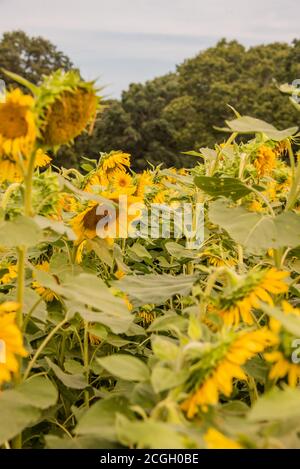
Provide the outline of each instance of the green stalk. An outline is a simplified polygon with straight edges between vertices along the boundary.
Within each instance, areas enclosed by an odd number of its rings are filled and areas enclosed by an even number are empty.
[[[17,289],[17,301],[19,305],[16,316],[16,321],[18,326],[21,331],[23,330],[23,317],[24,303],[25,281],[25,265],[27,250],[25,246],[18,246],[18,266]],[[36,149],[34,149],[30,157],[26,174],[24,178],[25,191],[24,198],[24,216],[32,216],[32,198],[33,178],[35,159]],[[15,449],[22,449],[22,432],[12,440],[12,447]],[[20,357],[19,362],[19,369],[15,379],[15,385],[22,381],[21,371],[22,365],[22,360]]]
[[[84,325],[84,334],[83,351],[83,355],[84,367],[86,372],[87,380],[88,382],[89,376],[89,347],[88,328],[88,324],[85,320]],[[88,390],[84,390],[84,395],[86,407],[89,407],[89,394]]]

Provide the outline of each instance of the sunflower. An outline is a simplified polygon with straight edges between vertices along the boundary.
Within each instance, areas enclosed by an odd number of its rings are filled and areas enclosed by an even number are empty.
[[[219,344],[212,349],[209,349],[205,356],[202,356],[200,361],[189,368],[195,370],[192,377],[193,386],[189,397],[181,404],[181,408],[186,412],[188,418],[193,418],[197,413],[199,408],[206,413],[209,405],[217,405],[220,393],[227,397],[231,395],[233,387],[233,379],[247,380],[247,377],[241,366],[247,361],[268,347],[276,342],[276,338],[272,332],[265,327],[255,331],[239,333],[235,338]]]
[[[203,437],[205,442],[208,449],[242,449],[242,446],[240,444],[224,435],[222,433],[217,430],[213,428],[209,428]]]
[[[130,154],[126,153],[124,153],[121,151],[111,151],[110,153],[102,155],[100,161],[100,167],[104,172],[108,174],[116,170],[118,170],[125,171],[128,166],[129,168],[130,164]]]
[[[54,292],[50,289],[42,286],[38,281],[34,280],[31,285],[34,290],[41,296],[43,297],[46,302],[51,302],[55,299],[59,299],[59,298],[55,292]],[[35,268],[44,272],[45,272],[49,273],[50,269],[50,266],[48,261],[43,261],[40,263],[35,265]]]
[[[7,182],[13,183],[17,182],[21,182],[23,179],[23,173],[20,166],[17,163],[17,162],[10,158],[6,157],[2,158],[0,156],[0,184]]]
[[[88,125],[94,122],[99,103],[99,99],[96,94],[96,90],[94,86],[94,82],[84,82],[77,71],[71,71],[65,72],[58,70],[51,75],[45,77],[38,89],[38,95],[36,103],[36,108],[39,116],[41,132],[41,139],[44,146],[56,149],[61,145],[70,143],[85,130]]]
[[[50,164],[52,160],[42,149],[38,149],[36,152],[35,159],[35,167],[37,168],[41,168],[46,166]]]
[[[208,262],[208,264],[217,267],[226,266],[231,266],[235,264],[235,263],[234,259],[227,259],[222,256],[221,253],[214,253],[210,251],[202,251],[204,252],[200,255],[206,258]]]
[[[292,344],[295,338],[290,332],[286,330],[282,324],[276,319],[272,317],[270,320],[269,326],[271,330],[277,337],[277,346],[276,350],[264,354],[265,359],[272,364],[269,374],[269,378],[272,380],[278,380],[287,377],[288,384],[292,387],[296,387],[299,382],[300,376],[300,365],[292,362],[293,351]],[[294,308],[287,302],[283,300],[282,305],[283,312],[288,315],[293,315],[296,317],[300,318],[300,309]]]
[[[18,162],[13,159],[11,155],[10,157],[4,156],[6,157],[0,158],[0,183],[6,182],[21,182],[24,178],[24,174]],[[45,167],[51,162],[51,158],[47,155],[39,148],[36,153],[35,160],[35,168]],[[24,169],[26,169],[28,163],[28,159],[24,159],[23,163],[24,165]]]
[[[138,318],[140,318],[142,323],[144,327],[147,327],[155,320],[156,316],[154,308],[155,308],[155,305],[151,304],[147,305],[143,305],[143,307],[136,313]]]
[[[145,194],[147,187],[151,187],[153,183],[153,176],[148,169],[142,173],[143,174],[138,175],[137,186],[136,195],[139,197],[143,198],[145,195]]]
[[[16,356],[23,357],[27,356],[27,353],[23,346],[22,334],[16,324],[15,318],[16,316],[16,311],[19,305],[13,302],[6,302],[0,305],[0,385],[5,382],[9,382],[12,378],[12,375],[18,372],[19,368],[19,362]]]
[[[276,153],[269,147],[265,145],[262,145],[259,149],[256,158],[254,162],[254,165],[257,171],[258,176],[260,177],[271,174],[274,169],[276,166]]]
[[[77,236],[77,244],[81,243],[84,239],[94,239],[97,235],[97,224],[104,218],[109,218],[109,209],[103,211],[105,213],[97,214],[99,203],[90,201],[86,209],[85,209],[71,220],[71,225],[73,230]],[[109,221],[107,221],[108,226]]]
[[[90,176],[87,181],[83,189],[85,192],[89,192],[91,193],[95,192],[95,189],[99,189],[101,190],[106,189],[109,183],[109,180],[106,173],[101,169],[99,169]]]
[[[18,163],[20,157],[27,158],[31,154],[37,135],[37,131],[34,112],[33,113],[34,100],[31,96],[23,94],[19,88],[7,93],[5,101],[2,104],[0,101],[0,158],[8,157]]]
[[[115,190],[120,194],[127,194],[129,195],[133,194],[136,190],[136,188],[133,182],[133,178],[127,173],[123,171],[117,170],[114,174],[112,178],[112,189]]]
[[[6,271],[2,276],[0,279],[0,284],[4,285],[7,284],[11,283],[16,277],[17,279],[17,273],[18,269],[17,265],[13,265],[13,264],[4,267]]]
[[[288,272],[279,271],[274,268],[268,270],[257,272],[253,272],[249,274],[239,282],[232,292],[223,297],[219,300],[218,311],[227,326],[238,325],[241,320],[250,325],[255,321],[252,314],[252,309],[259,308],[260,300],[270,305],[273,305],[271,294],[280,294],[288,291],[288,285],[282,280],[289,276]]]
[[[249,204],[248,209],[248,210],[252,212],[256,212],[260,213],[264,211],[264,208],[261,202],[256,200],[254,200]]]

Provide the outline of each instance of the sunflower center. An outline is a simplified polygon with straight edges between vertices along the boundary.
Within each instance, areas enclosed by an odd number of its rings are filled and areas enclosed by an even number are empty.
[[[120,187],[126,187],[127,185],[127,180],[124,178],[120,178],[118,182]]]
[[[85,229],[94,230],[96,227],[98,222],[104,218],[108,216],[109,213],[106,209],[103,214],[99,215],[97,213],[97,206],[95,206],[87,213],[86,214],[83,219],[83,224]]]
[[[21,106],[15,103],[5,103],[0,105],[0,134],[5,138],[9,139],[13,139],[21,137],[26,136],[28,127],[26,119],[27,106]]]

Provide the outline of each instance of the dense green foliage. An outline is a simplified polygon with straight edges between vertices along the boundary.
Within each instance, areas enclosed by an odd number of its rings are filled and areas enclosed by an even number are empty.
[[[289,127],[299,120],[299,116],[286,99],[278,90],[277,83],[291,82],[300,75],[300,41],[296,41],[291,45],[279,43],[258,46],[247,49],[236,41],[229,42],[222,40],[214,47],[208,49],[178,66],[176,72],[142,84],[133,84],[123,93],[120,103],[116,103],[105,111],[105,115],[97,127],[97,133],[100,144],[106,150],[117,148],[132,152],[138,167],[145,167],[147,160],[157,163],[162,161],[169,165],[183,166],[187,164],[180,152],[205,146],[209,146],[224,139],[224,135],[213,127],[223,125],[225,119],[232,117],[232,112],[227,105],[231,105],[242,114],[248,114],[268,121],[281,128]]]

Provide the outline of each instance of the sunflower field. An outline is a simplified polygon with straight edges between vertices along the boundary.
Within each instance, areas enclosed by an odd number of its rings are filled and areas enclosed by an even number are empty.
[[[223,144],[190,152],[196,158],[193,170],[154,167],[137,174],[131,168],[132,156],[119,150],[100,154],[98,162],[83,156],[80,171],[55,167],[55,155],[58,149],[92,127],[96,118],[101,119],[102,101],[93,82],[83,82],[77,73],[57,71],[36,86],[16,75],[6,72],[20,86],[4,92],[0,104],[0,448],[48,448],[172,448],[187,449],[300,448],[300,156],[297,152],[298,127],[278,131],[272,124],[236,113],[221,130],[225,136]],[[176,235],[176,209],[185,204],[193,208],[201,206],[202,225],[197,224],[191,238],[187,232]],[[159,234],[154,236],[140,228],[138,237],[132,229],[153,206],[165,208],[156,218]],[[198,230],[204,233],[199,244],[193,242]],[[126,210],[121,210],[121,198],[126,198]],[[292,93],[286,85],[281,91]]]

